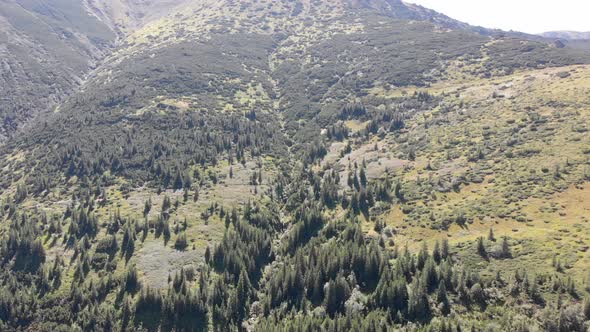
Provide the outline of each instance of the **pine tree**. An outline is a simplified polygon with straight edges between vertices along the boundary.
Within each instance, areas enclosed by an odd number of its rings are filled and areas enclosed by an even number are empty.
[[[438,240],[437,240],[434,247],[432,256],[435,261],[437,264],[441,262],[442,257],[440,249],[440,244]]]
[[[137,271],[135,267],[136,266],[129,266],[126,272],[125,277],[124,286],[124,290],[127,292],[133,292],[137,289],[139,285],[139,281]]]
[[[349,298],[351,291],[349,286],[344,277],[340,276],[334,281],[330,281],[328,285],[324,304],[328,313],[332,316],[339,312],[343,312],[345,301]]]
[[[126,294],[123,300],[123,305],[121,311],[121,316],[120,320],[121,324],[121,329],[122,331],[126,331],[132,314],[130,301]]]
[[[408,303],[408,312],[410,319],[421,321],[425,321],[430,317],[431,313],[430,307],[426,290],[422,284],[418,281],[413,284]]]
[[[439,302],[441,308],[441,312],[446,316],[450,313],[451,307],[447,294],[446,287],[444,281],[441,280],[437,292],[437,296],[438,304]]]
[[[365,169],[363,166],[360,170],[359,175],[360,181],[360,185],[361,183],[362,187],[366,187],[368,182],[367,179]]]
[[[502,240],[501,253],[502,257],[506,258],[510,258],[511,256],[511,252],[507,237],[505,235]]]
[[[399,200],[403,202],[404,200],[404,196],[402,191],[402,187],[400,182],[397,182],[395,186],[394,192],[395,196]]]
[[[539,281],[537,276],[532,284],[531,282],[529,289],[528,288],[528,293],[531,299],[536,303],[541,305],[545,302],[538,288]]]
[[[423,241],[421,250],[420,251],[418,254],[417,258],[417,262],[416,265],[417,269],[422,270],[425,265],[426,262],[429,257],[429,254],[427,245],[425,241]]]
[[[357,177],[356,172],[353,176],[352,181],[353,179],[353,187],[354,187],[356,191],[360,191],[361,186],[360,183],[358,176]]]
[[[233,317],[234,322],[239,325],[246,317],[248,312],[250,291],[251,286],[247,274],[242,270],[239,277],[238,283],[235,290],[230,297],[228,305],[229,314]]]
[[[347,183],[348,187],[352,189],[354,184],[353,176],[352,172],[349,172],[348,175],[347,179]]]
[[[351,196],[350,201],[350,207],[353,213],[356,215],[358,214],[360,210],[359,197],[358,193],[355,193]]]
[[[496,241],[495,236],[494,238],[494,233],[492,228],[490,228],[488,236],[488,240],[494,242]]]
[[[488,256],[485,246],[483,237],[479,237],[477,241],[477,251],[480,256],[484,258],[487,258]]]
[[[438,275],[436,270],[436,266],[434,261],[432,258],[428,258],[428,259],[425,264],[424,268],[422,272],[423,282],[428,292],[432,292],[437,286],[438,282]]]
[[[151,198],[147,198],[149,199],[144,203],[144,209],[143,213],[144,217],[148,217],[147,216],[151,210],[152,206]]]
[[[449,244],[448,239],[444,238],[442,242],[441,255],[442,259],[447,259],[449,256]]]
[[[590,297],[588,297],[584,302],[583,311],[584,315],[586,318],[586,320],[590,320]]]
[[[180,172],[177,167],[177,170],[175,174],[173,185],[173,189],[178,190],[183,188],[184,186],[184,184],[182,176]]]
[[[169,197],[170,196],[165,195],[163,200],[162,207],[162,211],[163,213],[168,212],[171,206],[171,201]]]
[[[210,246],[207,246],[204,257],[205,257],[205,261],[207,264],[211,264],[211,251]]]

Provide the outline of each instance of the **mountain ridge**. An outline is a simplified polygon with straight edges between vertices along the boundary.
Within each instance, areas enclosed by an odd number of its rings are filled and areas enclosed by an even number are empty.
[[[586,40],[590,39],[590,32],[571,31],[567,31],[563,30],[564,31],[553,31],[542,33],[541,35],[548,38],[556,38],[568,40]]]
[[[129,48],[124,43],[146,42],[143,37],[137,38],[132,37],[147,33],[141,27],[152,25],[182,17],[182,10],[190,7],[192,11],[208,11],[207,7],[217,6],[217,12],[223,12],[222,7],[240,9],[239,5],[232,0],[221,6],[214,1],[202,1],[191,3],[181,0],[171,0],[164,2],[119,0],[103,1],[85,1],[73,9],[64,8],[62,3],[43,0],[35,2],[19,4],[18,0],[6,0],[5,10],[12,8],[23,13],[29,11],[33,14],[27,17],[37,17],[38,22],[50,20],[57,31],[65,29],[67,37],[61,41],[67,43],[59,50],[53,47],[40,52],[51,57],[67,50],[72,50],[55,58],[55,64],[61,63],[59,59],[66,59],[67,64],[61,64],[59,68],[46,68],[45,71],[53,73],[56,77],[53,84],[46,83],[47,79],[40,77],[34,80],[22,81],[25,74],[8,68],[12,66],[16,68],[23,65],[34,66],[41,63],[38,56],[27,55],[17,59],[9,50],[7,54],[10,64],[4,61],[4,67],[8,75],[13,75],[20,83],[11,85],[8,80],[2,83],[6,87],[14,86],[10,92],[20,95],[20,102],[5,103],[2,109],[3,126],[0,135],[12,135],[17,128],[41,112],[46,112],[63,100],[65,96],[76,90],[87,74],[93,75],[92,72],[99,62],[107,61],[121,49]],[[468,29],[487,35],[497,32],[480,28],[472,27],[420,6],[407,4],[397,0],[347,0],[329,2],[322,4],[306,1],[285,2],[282,6],[289,9],[288,17],[297,11],[324,10],[329,14],[330,8],[339,8],[334,13],[347,9],[360,10],[374,10],[382,14],[403,19],[426,20],[445,28],[458,29]],[[102,41],[91,35],[85,36],[83,31],[78,32],[76,25],[82,27],[93,16],[96,20],[94,30],[109,35]],[[40,45],[44,45],[43,39],[48,37],[33,34],[27,38]],[[42,105],[32,106],[30,95],[36,95],[37,99],[45,100]],[[193,30],[200,25],[193,21],[181,29],[188,31]],[[153,35],[149,41],[149,45],[158,45]],[[167,35],[168,40],[173,40],[175,36]],[[14,11],[12,22],[17,23]],[[25,22],[31,18],[23,18],[21,22]],[[14,41],[20,39],[16,37],[9,37]],[[26,65],[22,60],[27,58]],[[188,14],[188,19],[194,14]],[[10,25],[10,20],[4,20]]]

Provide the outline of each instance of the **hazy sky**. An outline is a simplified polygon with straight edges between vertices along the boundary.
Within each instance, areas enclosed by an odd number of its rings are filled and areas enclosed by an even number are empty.
[[[404,0],[410,3],[415,3],[442,13],[448,16],[473,25],[483,26],[489,28],[499,28],[505,30],[515,30],[530,33],[537,33],[556,30],[590,31],[590,0]]]

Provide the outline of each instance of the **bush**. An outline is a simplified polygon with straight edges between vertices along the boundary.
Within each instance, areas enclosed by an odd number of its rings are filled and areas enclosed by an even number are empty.
[[[114,253],[118,250],[118,246],[117,241],[115,235],[107,235],[107,236],[101,239],[98,243],[96,247],[96,252],[99,253],[103,253],[110,254]]]
[[[179,250],[184,250],[187,246],[188,245],[186,235],[183,231],[182,233],[180,233],[176,239],[175,244],[175,248]]]

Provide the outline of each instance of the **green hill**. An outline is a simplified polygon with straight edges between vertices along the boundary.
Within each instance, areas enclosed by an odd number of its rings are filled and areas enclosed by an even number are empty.
[[[73,93],[60,95],[52,112],[43,112],[0,147],[1,258],[0,328],[7,330],[290,331],[294,330],[521,331],[584,331],[589,315],[590,264],[588,227],[590,164],[589,111],[590,52],[529,35],[475,28],[424,8],[393,0],[337,1],[224,1],[143,3],[114,2],[91,4],[92,21],[118,40],[112,49],[105,44],[96,69],[75,69],[89,74]],[[87,33],[97,33],[89,23],[77,23]],[[55,64],[60,71],[75,61]],[[0,3],[0,12],[13,7]]]

